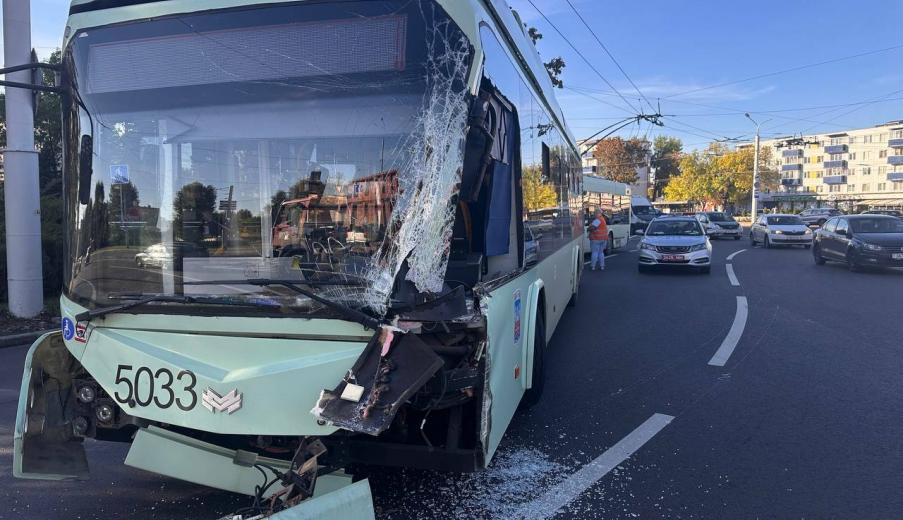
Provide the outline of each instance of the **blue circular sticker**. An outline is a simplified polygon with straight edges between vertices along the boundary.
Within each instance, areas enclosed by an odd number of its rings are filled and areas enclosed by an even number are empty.
[[[67,317],[62,319],[62,330],[63,336],[66,341],[70,340],[74,337],[75,333],[75,326],[73,322],[70,318]]]

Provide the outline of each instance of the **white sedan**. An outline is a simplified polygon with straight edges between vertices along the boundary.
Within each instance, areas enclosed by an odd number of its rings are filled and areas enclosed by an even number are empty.
[[[802,220],[799,216],[788,214],[769,214],[760,216],[752,226],[750,232],[750,240],[753,247],[760,242],[766,248],[781,245],[801,245],[808,249],[812,246],[813,234],[811,230]]]

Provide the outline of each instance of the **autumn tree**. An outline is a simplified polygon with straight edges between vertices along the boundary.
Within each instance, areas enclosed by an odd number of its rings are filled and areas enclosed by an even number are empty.
[[[529,212],[545,208],[553,207],[557,206],[558,202],[556,190],[550,182],[546,182],[542,179],[541,170],[538,166],[528,166],[523,168],[522,183],[524,205],[525,209]]]
[[[598,160],[602,170],[601,175],[610,180],[627,184],[634,184],[638,178],[636,169],[647,164],[647,159],[650,152],[649,142],[643,139],[635,138],[625,140],[619,137],[601,139],[593,149],[593,156]]]
[[[655,167],[655,182],[652,195],[653,199],[661,198],[665,186],[672,175],[677,175],[680,171],[680,156],[682,152],[682,143],[679,138],[661,135],[654,138],[653,145],[652,162]]]
[[[713,143],[703,152],[697,152],[684,156],[679,163],[679,174],[670,178],[664,192],[666,199],[676,201],[693,201],[702,203],[705,208],[720,206],[747,204],[751,198],[753,172],[754,150],[751,146],[730,151],[723,143]],[[760,189],[774,189],[780,181],[778,171],[763,166],[771,159],[771,149],[763,148],[760,152]]]

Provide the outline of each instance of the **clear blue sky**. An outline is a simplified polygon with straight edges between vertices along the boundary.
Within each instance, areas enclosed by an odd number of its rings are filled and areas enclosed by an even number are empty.
[[[762,126],[764,136],[869,126],[903,117],[903,47],[797,71],[671,97],[690,90],[790,68],[901,45],[900,22],[903,18],[903,2],[896,0],[874,0],[870,2],[764,0],[759,2],[646,0],[634,1],[571,0],[646,97],[655,105],[660,97],[662,113],[677,116],[665,119],[665,128],[627,127],[619,135],[677,135],[692,149],[716,137],[750,136],[753,126],[740,112],[749,111],[760,121],[774,118]],[[563,77],[566,88],[557,92],[575,136],[585,137],[629,113],[598,100],[626,108],[626,104],[590,69],[526,0],[508,0],[526,22],[545,34],[537,47],[544,58],[562,56],[567,64]],[[638,95],[563,0],[532,0],[618,90],[639,108]],[[42,56],[50,52],[60,42],[68,5],[68,0],[32,0],[33,42]],[[875,100],[884,102],[840,108],[764,113],[768,111],[851,103]]]

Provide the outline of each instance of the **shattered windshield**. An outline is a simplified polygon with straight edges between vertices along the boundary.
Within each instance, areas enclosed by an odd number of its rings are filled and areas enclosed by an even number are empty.
[[[74,37],[65,61],[84,105],[73,100],[68,117],[79,129],[67,144],[69,157],[78,156],[78,134],[93,135],[93,172],[90,203],[71,200],[68,291],[77,301],[103,305],[116,293],[214,295],[276,299],[280,304],[321,307],[281,287],[262,287],[232,283],[216,285],[189,282],[267,278],[320,281],[316,292],[361,307],[382,308],[404,258],[411,256],[420,240],[445,236],[448,218],[436,218],[438,229],[410,217],[415,207],[432,207],[444,214],[459,170],[466,108],[466,79],[471,57],[469,42],[441,9],[431,1],[336,2],[203,13],[83,31]],[[447,260],[432,247],[430,261],[411,261],[410,271],[432,273],[417,280],[419,290],[435,290]],[[78,175],[68,176],[70,194],[77,192]],[[435,216],[421,210],[420,220]]]

